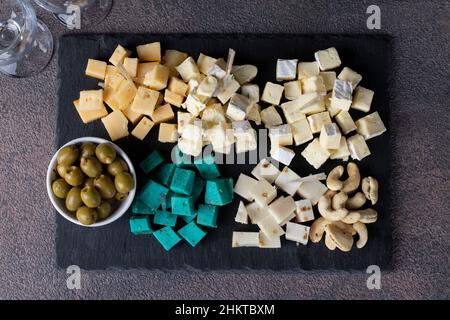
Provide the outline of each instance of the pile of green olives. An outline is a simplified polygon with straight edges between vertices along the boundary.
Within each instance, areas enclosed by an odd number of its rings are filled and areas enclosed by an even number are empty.
[[[70,145],[62,148],[57,155],[57,165],[55,169],[55,177],[52,183],[52,191],[57,198],[64,199],[67,210],[74,212],[76,217],[79,222],[85,225],[89,225],[106,218],[111,214],[119,202],[125,200],[128,196],[129,192],[134,188],[135,183],[126,162],[117,155],[115,148],[109,143],[95,144],[87,141],[80,146],[74,145]]]

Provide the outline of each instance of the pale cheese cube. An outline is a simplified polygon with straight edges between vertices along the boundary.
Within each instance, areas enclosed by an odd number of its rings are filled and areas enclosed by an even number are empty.
[[[286,119],[287,123],[291,124],[300,120],[305,119],[306,119],[306,116],[299,107],[297,102],[295,100],[289,102],[283,103],[281,104],[281,108]]]
[[[137,75],[138,63],[138,59],[136,58],[131,58],[127,57],[124,59],[123,66],[129,75],[130,77],[135,78]]]
[[[105,74],[105,79],[106,77],[106,76],[110,76],[116,74],[120,74],[120,73],[116,66],[111,65],[107,65],[106,67]]]
[[[184,98],[184,97],[173,92],[167,89],[166,88],[164,95],[164,101],[172,105],[180,108],[183,102]]]
[[[122,81],[119,86],[117,90],[114,94],[114,98],[116,101],[119,108],[119,109],[124,110],[129,108],[133,101],[137,93],[137,89],[134,84],[134,83],[127,81]]]
[[[301,178],[301,181],[304,182],[311,181],[315,181],[326,180],[327,176],[326,174],[322,172],[323,173],[311,174],[309,175]]]
[[[165,52],[163,58],[164,65],[165,65],[170,68],[173,68],[177,66],[183,62],[187,57],[188,59],[188,54],[177,50],[169,49],[170,50],[165,50]]]
[[[351,82],[346,81],[342,80],[336,80],[333,89],[331,99],[331,107],[336,108],[343,110],[348,111],[352,103],[352,93],[353,91]]]
[[[280,223],[279,225],[281,226],[285,226],[287,222],[288,223],[289,222],[296,217],[296,216],[295,212],[293,212],[288,216],[281,222]]]
[[[218,86],[218,82],[216,78],[211,76],[206,76],[200,83],[196,90],[197,94],[207,97],[212,97]]]
[[[274,106],[270,106],[270,107],[263,109],[260,113],[262,122],[263,122],[266,128],[270,128],[273,126],[281,125],[283,123],[282,119],[280,115]]]
[[[202,111],[206,108],[206,103],[208,99],[208,97],[204,97],[197,94],[195,89],[187,96],[187,97],[183,104],[182,105],[183,108],[187,109],[193,116],[197,117],[200,113]]]
[[[365,88],[360,86],[359,86],[355,89],[355,93],[353,98],[353,102],[351,106],[351,108],[365,112],[369,112],[373,98],[374,94],[374,91]]]
[[[245,206],[246,209],[250,220],[252,224],[257,224],[265,218],[269,216],[270,216],[270,214],[268,210],[268,206],[264,204],[265,205],[261,205],[256,202],[253,202]]]
[[[140,86],[137,91],[136,95],[131,105],[131,111],[149,116],[152,116],[156,106],[159,96],[159,92],[142,86]]]
[[[306,161],[316,169],[320,168],[328,159],[330,156],[330,154],[328,150],[323,148],[320,143],[318,138],[316,138],[311,142],[310,142],[306,148],[305,148],[301,154],[306,160]]]
[[[292,131],[290,125],[286,124],[282,125],[276,126],[274,126],[269,129],[269,136],[272,144],[274,144],[278,146],[285,146],[292,145],[293,143],[293,138]]]
[[[207,134],[215,152],[219,152],[225,154],[229,154],[231,150],[231,147],[235,141],[234,135],[232,129],[228,129],[224,123],[218,123],[208,130]]]
[[[269,215],[264,218],[260,220],[257,224],[260,229],[264,234],[267,238],[271,239],[278,238],[285,233],[283,229],[281,228],[279,224],[273,216]]]
[[[238,223],[244,224],[248,224],[248,213],[243,202],[241,201],[240,201],[237,212],[236,213],[234,221]]]
[[[208,75],[208,71],[210,70],[212,66],[216,64],[217,60],[217,59],[214,58],[200,53],[199,57],[197,61],[197,65],[200,72],[206,75]]]
[[[275,187],[271,185],[268,181],[267,181],[263,179],[258,181],[257,181],[253,187],[248,190],[248,196],[255,200],[260,206],[268,205],[271,201],[275,199],[277,195],[277,191]]]
[[[310,126],[312,134],[313,133],[319,133],[324,125],[332,123],[331,118],[328,112],[324,111],[319,113],[313,114],[307,117],[308,122]]]
[[[277,60],[276,71],[276,80],[278,81],[293,80],[296,78],[298,60],[296,59],[279,59]]]
[[[302,182],[300,176],[298,175],[292,170],[289,167],[285,166],[281,171],[281,172],[278,176],[275,181],[275,185],[279,188],[284,191],[288,194],[292,196],[294,195],[300,186]]]
[[[225,113],[223,107],[220,103],[216,103],[210,104],[208,103],[206,107],[203,111],[201,117],[202,121],[206,122],[217,123],[222,122],[226,122]]]
[[[325,105],[326,109],[330,114],[331,117],[334,117],[343,110],[334,106],[331,105],[331,102],[332,92],[330,92],[324,97],[325,101]]]
[[[302,119],[291,124],[292,132],[296,147],[297,146],[307,142],[313,139],[313,135],[310,128],[308,121],[306,119]]]
[[[387,130],[377,111],[359,119],[355,122],[356,128],[357,133],[363,136],[366,141],[370,139],[378,136],[382,134]]]
[[[164,143],[171,143],[176,142],[178,137],[177,126],[176,124],[165,123],[161,123],[159,129],[158,141]]]
[[[327,92],[332,90],[334,86],[334,82],[336,81],[336,72],[332,71],[323,71],[325,72],[320,72],[319,75],[322,78],[323,82],[324,85]]]
[[[259,180],[264,179],[268,181],[269,183],[273,183],[279,175],[281,171],[268,160],[267,159],[263,159],[257,164],[259,165],[255,166],[251,173],[254,176]]]
[[[151,120],[146,117],[143,117],[136,127],[132,130],[131,134],[137,138],[141,140],[145,140],[144,139],[148,134],[154,125],[154,124]]]
[[[269,82],[267,82],[263,91],[262,95],[261,100],[270,104],[277,105],[279,105],[281,100],[284,89],[284,86]]]
[[[101,120],[110,137],[113,142],[121,138],[125,137],[129,135],[128,128],[128,121],[127,119],[120,110],[117,110],[112,112],[108,115],[102,118]]]
[[[177,70],[184,81],[187,82],[191,79],[198,76],[200,72],[196,63],[195,62],[192,57],[188,57],[179,65],[174,68]]]
[[[157,107],[153,112],[151,116],[151,118],[155,123],[159,123],[167,121],[174,119],[175,115],[170,105],[171,104],[165,104],[165,105]]]
[[[132,110],[130,105],[129,107],[121,111],[123,112],[123,113],[130,122],[134,125],[135,125],[142,119],[143,115],[143,114],[135,112]]]
[[[259,247],[259,232],[238,232],[234,231],[232,235],[232,246],[233,248],[242,247]]]
[[[241,94],[246,97],[254,104],[260,101],[260,93],[259,86],[255,84],[246,84],[242,86],[241,85],[240,91],[241,89]]]
[[[304,245],[307,245],[309,237],[310,227],[305,226],[300,224],[288,222],[286,226],[286,232],[285,236],[287,240],[296,241],[294,242],[300,243]]]
[[[281,238],[279,237],[274,237],[271,239],[268,238],[264,233],[265,232],[260,231],[259,234],[259,248],[265,248],[270,249],[281,248]]]
[[[100,90],[88,90],[80,91],[79,103],[79,107],[78,107],[80,111],[99,111],[103,109],[104,108],[103,99],[103,89],[98,89]]]
[[[139,63],[137,67],[137,70],[136,77],[132,78],[134,79],[132,80],[138,84],[142,85],[144,84],[145,76],[146,74],[152,70],[155,66],[159,64],[158,62],[146,62],[144,63]]]
[[[189,86],[180,79],[175,77],[171,77],[169,82],[168,89],[172,92],[184,97],[185,97]]]
[[[188,112],[184,112],[178,111],[177,114],[177,129],[179,134],[182,134],[186,125],[192,123],[195,117],[190,113]]]
[[[298,80],[294,81],[284,82],[284,94],[286,99],[289,100],[295,100],[299,98],[302,94],[302,87],[301,80]]]
[[[270,152],[270,154],[271,158],[277,161],[286,165],[290,165],[291,162],[295,156],[295,152],[292,150],[286,147],[280,146],[276,147],[272,146]]]
[[[319,94],[320,95],[326,95],[327,90],[326,89],[325,85],[321,76],[317,74],[317,76],[308,77],[301,80],[302,86],[302,92],[303,94],[314,93],[314,92]]]
[[[201,138],[197,140],[185,139],[187,138],[180,137],[178,140],[178,148],[185,154],[190,155],[196,157],[200,155],[202,150],[203,144],[203,142]]]
[[[332,124],[327,124],[322,127],[319,139],[321,146],[326,149],[338,149],[340,144],[341,136],[341,134],[338,127],[335,123],[330,123]]]
[[[227,109],[226,114],[228,118],[234,121],[238,121],[243,120],[245,119],[248,112],[252,106],[252,104],[250,100],[246,97],[240,94],[234,93],[236,94],[233,94],[228,105]],[[249,122],[248,125],[250,125]]]
[[[252,128],[250,123],[246,120],[241,121],[236,121],[232,123],[233,132],[235,137],[236,145],[236,153],[240,153],[253,150],[257,148],[256,131]]]
[[[108,115],[108,111],[106,109],[104,105],[103,106],[100,110],[93,110],[83,111],[79,109],[79,100],[74,100],[73,103],[79,115],[82,120],[82,122],[86,124],[104,117]]]
[[[217,92],[217,97],[222,104],[224,104],[237,92],[240,87],[240,84],[235,79],[231,78],[225,78],[222,80],[222,84],[218,87]]]
[[[318,180],[313,180],[311,181],[306,181],[302,182],[302,183],[297,191],[298,195],[305,199],[309,199],[311,201],[312,205],[316,205],[317,204],[320,197],[325,194],[325,193],[328,189],[325,184],[324,184]]]
[[[313,93],[302,94],[298,99],[287,102],[281,104],[281,107],[290,118],[288,121],[294,122],[302,118],[297,114],[307,114],[307,115],[316,113],[321,112],[325,110],[325,105],[321,98],[322,96],[315,92]]]
[[[296,206],[296,220],[298,223],[302,223],[310,221],[312,221],[315,219],[312,205],[311,200],[307,199],[302,199],[304,200],[299,200],[295,202]]]
[[[363,136],[359,135],[359,133],[347,138],[347,143],[352,159],[355,159],[360,161],[371,154],[370,150]]]
[[[333,150],[329,150],[330,152],[330,159],[343,159],[341,160],[347,159],[350,155],[350,151],[349,151],[346,139],[344,136],[341,136],[341,137],[338,149]]]
[[[88,63],[85,71],[85,75],[91,77],[104,81],[106,72],[107,67],[107,63],[106,62],[93,59],[88,59]]]
[[[216,63],[211,66],[207,72],[207,75],[213,76],[218,79],[220,80],[224,79],[226,75],[225,66],[222,66],[220,62],[221,61],[223,61],[223,59],[218,59]]]
[[[255,103],[250,109],[247,114],[247,116],[246,118],[251,121],[254,121],[256,125],[261,125],[261,116],[260,111],[261,113],[261,108],[259,104]]]
[[[341,129],[344,134],[347,134],[355,130],[356,130],[356,125],[348,111],[342,111],[338,113],[335,117],[336,122],[338,123]]]
[[[297,70],[298,78],[299,80],[310,77],[318,75],[320,71],[319,68],[319,64],[316,62],[299,62],[298,65],[298,72]]]
[[[292,216],[292,213],[296,211],[296,206],[295,202],[292,197],[293,196],[289,196],[287,197],[280,197],[272,202],[269,206],[269,211],[271,215],[276,221],[279,224],[284,222],[288,217]]]
[[[322,71],[327,70],[333,69],[338,67],[341,65],[341,61],[339,55],[337,51],[334,47],[327,48],[329,49],[316,51],[314,55],[314,56],[319,65],[319,66]]]
[[[161,47],[160,42],[154,42],[152,43],[147,44],[143,45],[140,45],[136,47],[137,53],[138,56],[140,61],[161,61]]]
[[[144,81],[144,85],[148,86],[150,89],[157,90],[161,90],[167,87],[167,85],[169,77],[169,70],[170,69],[165,66],[161,65],[155,65],[152,70],[145,75]]]
[[[130,56],[132,52],[126,49],[120,45],[118,45],[109,60],[109,61],[112,65],[117,66],[120,62],[122,65],[125,58]]]
[[[251,81],[256,77],[258,70],[256,66],[247,64],[248,65],[234,65],[232,66],[232,70],[231,72],[233,76],[240,85],[243,85],[250,82]]]
[[[362,79],[362,76],[353,70],[347,67],[344,67],[338,76],[338,79],[341,80],[349,82],[352,84],[352,88],[355,89],[356,87]]]

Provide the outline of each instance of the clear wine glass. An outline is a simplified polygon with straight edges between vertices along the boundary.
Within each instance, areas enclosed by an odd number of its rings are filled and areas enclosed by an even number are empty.
[[[56,18],[70,29],[80,29],[84,26],[94,25],[99,23],[106,18],[110,11],[112,6],[112,0],[34,0],[37,4],[48,11],[52,12]]]
[[[46,25],[37,19],[35,12],[31,4],[28,0],[0,0],[0,72],[9,76],[18,77],[28,77],[40,71],[46,67],[51,58],[53,51],[53,39],[51,34]]]

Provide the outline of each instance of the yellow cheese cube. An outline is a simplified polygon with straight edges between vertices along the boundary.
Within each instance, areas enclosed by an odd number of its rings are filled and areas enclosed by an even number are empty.
[[[105,86],[103,97],[104,102],[113,110],[120,110],[119,105],[115,98],[115,94],[116,92],[111,88],[107,86]]]
[[[151,116],[153,113],[160,95],[159,91],[152,90],[142,86],[139,87],[136,95],[131,106],[131,110],[134,112]]]
[[[166,104],[157,108],[156,108],[150,118],[154,121],[152,122],[158,123],[171,120],[174,119],[175,116],[170,104]]]
[[[213,65],[217,62],[217,59],[214,58],[200,53],[199,57],[197,61],[197,65],[201,73],[202,73],[206,75],[210,74],[208,72]]]
[[[115,98],[121,110],[124,110],[128,108],[134,99],[137,92],[135,85],[127,81],[122,81],[116,93],[115,94]]]
[[[164,101],[166,102],[177,107],[181,107],[182,102],[183,104],[184,97],[173,92],[167,89],[165,90]]]
[[[111,75],[118,74],[119,72],[117,68],[118,67],[116,67],[112,65],[107,65],[106,67],[105,78],[106,80],[106,77]]]
[[[113,53],[114,54],[110,57],[109,62],[115,66],[116,66],[120,63],[122,63],[122,65],[125,58],[130,56],[132,52],[126,49],[120,45],[119,44]]]
[[[105,127],[112,141],[114,141],[129,135],[128,128],[128,120],[120,110],[116,110],[101,119],[101,120]]]
[[[103,89],[98,89],[100,90],[89,90],[81,91],[80,94],[79,105],[79,109],[82,111],[89,111],[100,110],[104,107],[103,102]]]
[[[145,75],[144,84],[145,85],[154,90],[161,90],[165,88],[166,88],[169,76],[169,70],[166,66],[160,65],[156,65],[152,70]]]
[[[161,95],[163,94],[159,92],[158,100],[157,101],[156,106],[158,106],[162,104],[164,99],[163,95]]]
[[[143,114],[135,112],[131,109],[131,106],[124,110],[122,110],[123,113],[130,122],[134,125],[140,121],[142,119],[143,115]]]
[[[116,74],[108,75],[105,78],[105,87],[109,87],[110,88],[114,91],[117,91],[119,88],[121,84],[125,79],[121,74],[117,73]]]
[[[73,103],[79,115],[83,122],[84,123],[86,124],[101,118],[107,115],[108,113],[105,107],[103,106],[100,110],[88,111],[81,111],[79,108],[79,100],[74,100]]]
[[[163,143],[171,143],[176,142],[178,137],[177,126],[176,124],[162,123],[160,124],[158,140]]]
[[[141,121],[138,124],[132,131],[131,134],[137,138],[141,140],[145,140],[144,139],[147,135],[154,125],[154,124],[151,120],[146,117],[143,117]]]
[[[123,66],[129,75],[129,76],[133,78],[137,76],[138,60],[137,58],[128,58],[128,57],[124,59],[124,61]]]
[[[88,76],[92,77],[97,79],[104,80],[106,72],[107,65],[106,62],[93,59],[88,59],[88,63],[85,71],[85,75]]]
[[[148,44],[137,46],[137,52],[138,56],[141,61],[160,61],[161,59],[161,49],[160,42],[154,42]]]
[[[299,98],[302,94],[302,85],[300,80],[296,81],[285,82],[284,85],[284,94],[286,99],[289,100],[295,100]]]
[[[165,65],[170,68],[176,67],[177,66],[183,62],[188,56],[188,54],[187,53],[176,50],[166,50],[163,59],[164,65]]]
[[[188,84],[184,83],[181,79],[175,77],[171,77],[169,82],[168,89],[172,92],[182,96],[186,96],[186,93],[188,89]]]
[[[194,78],[200,74],[200,72],[195,62],[192,57],[187,57],[181,64],[176,67],[176,69],[180,74],[180,75],[185,82],[187,82],[191,79]]]
[[[133,78],[133,82],[134,81],[139,84],[142,85],[144,84],[145,75],[152,70],[155,66],[159,64],[158,62],[146,62],[144,63],[140,63],[138,64],[136,77]]]

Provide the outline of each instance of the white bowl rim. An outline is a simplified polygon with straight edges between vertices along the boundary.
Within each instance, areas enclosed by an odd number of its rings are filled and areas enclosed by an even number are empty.
[[[47,192],[50,200],[53,206],[63,217],[71,222],[84,227],[98,227],[107,225],[117,220],[125,214],[131,205],[135,196],[137,187],[137,181],[134,167],[131,161],[127,155],[117,144],[105,139],[97,137],[88,136],[77,138],[68,142],[62,146],[56,151],[51,160],[48,167],[46,179]],[[130,174],[131,174],[135,182],[134,188],[130,192],[126,200],[122,202],[115,212],[105,219],[90,225],[81,224],[72,214],[68,214],[66,209],[61,207],[59,203],[60,199],[56,198],[51,188],[52,180],[52,174],[56,164],[56,158],[58,153],[63,147],[71,145],[83,143],[84,142],[91,142],[99,144],[102,143],[111,143],[119,155],[128,165]]]

